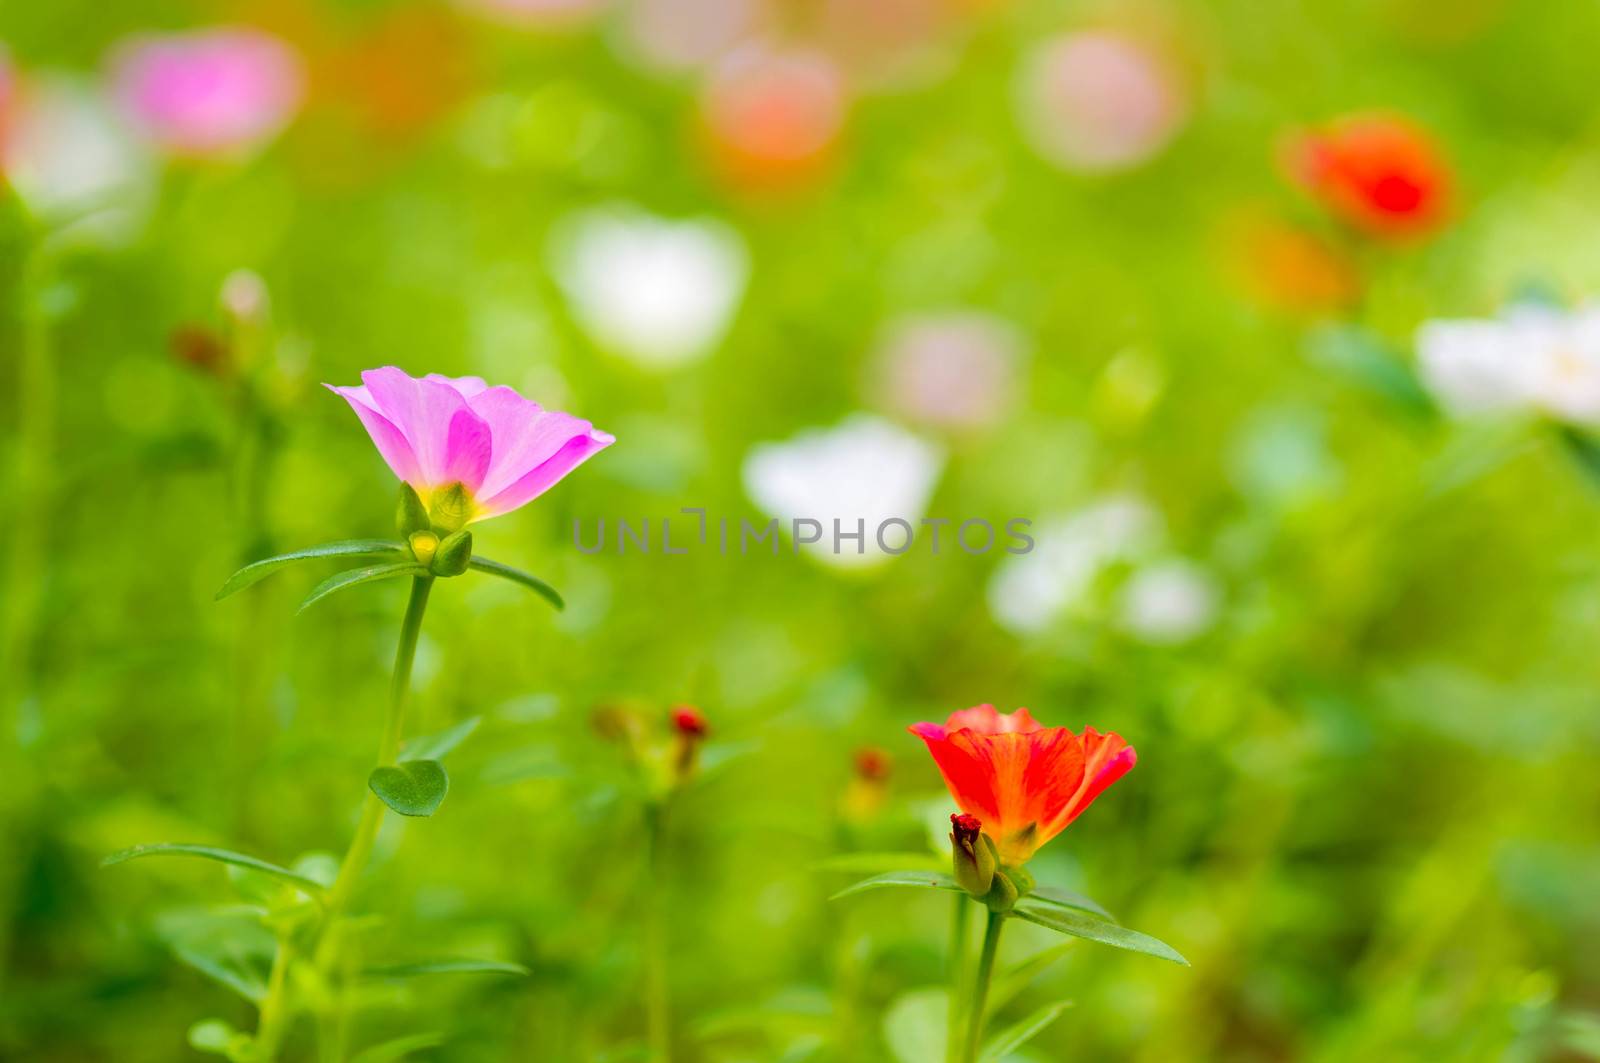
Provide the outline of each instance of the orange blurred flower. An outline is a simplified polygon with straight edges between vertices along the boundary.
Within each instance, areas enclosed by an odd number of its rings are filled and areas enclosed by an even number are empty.
[[[734,184],[748,190],[784,190],[806,185],[827,171],[843,126],[847,104],[844,78],[835,63],[820,52],[802,51],[776,52],[753,46],[728,57],[708,83],[702,98],[702,118],[715,166]]]
[[[1299,228],[1271,215],[1248,212],[1231,219],[1220,234],[1230,263],[1243,286],[1256,298],[1272,307],[1296,313],[1317,314],[1341,311],[1353,306],[1360,295],[1361,279],[1354,262],[1346,252],[1324,236]]]
[[[1421,236],[1435,231],[1448,219],[1452,175],[1430,136],[1405,117],[1380,113],[1346,116],[1317,131],[1303,134],[1291,141],[1285,154],[1289,175],[1341,221],[1369,235],[1390,238]]]
[[[1018,867],[1082,813],[1106,789],[1135,765],[1136,753],[1117,733],[1102,734],[1089,727],[1080,735],[1064,727],[1047,728],[1035,721],[1025,707],[1005,716],[986,704],[953,713],[943,726],[923,721],[909,729],[926,743],[957,805],[968,815],[976,817],[996,844],[1003,863]]]

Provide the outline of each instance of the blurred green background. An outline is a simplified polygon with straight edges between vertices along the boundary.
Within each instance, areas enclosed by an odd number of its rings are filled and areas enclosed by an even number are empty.
[[[513,586],[470,577],[437,586],[419,658],[412,733],[484,718],[451,760],[452,794],[435,817],[387,824],[362,910],[382,916],[375,959],[465,954],[527,965],[529,977],[441,976],[372,986],[354,1043],[441,1030],[416,1059],[641,1059],[642,830],[625,757],[591,723],[597,707],[627,705],[658,727],[674,702],[699,704],[713,728],[705,772],[671,809],[664,881],[677,1057],[687,1060],[936,1060],[926,992],[941,987],[949,907],[939,897],[881,892],[828,904],[849,878],[814,865],[841,852],[932,848],[951,804],[909,724],[983,701],[1128,736],[1140,765],[1033,863],[1039,879],[1083,890],[1185,953],[1192,970],[1083,943],[1041,972],[995,1021],[1062,999],[1075,1005],[1016,1060],[1568,1060],[1600,1058],[1600,558],[1595,487],[1541,425],[1456,423],[1433,413],[1406,376],[1413,330],[1428,317],[1489,313],[1530,284],[1574,298],[1600,287],[1600,152],[1591,55],[1600,6],[1507,0],[1310,2],[513,3],[57,1],[0,6],[13,112],[36,83],[107,93],[109,57],[132,35],[244,24],[277,36],[297,54],[304,85],[284,129],[224,158],[82,155],[89,173],[126,177],[61,211],[19,177],[0,214],[5,487],[0,772],[0,1057],[34,1062],[196,1059],[184,1031],[207,1016],[250,1030],[254,1011],[216,972],[262,970],[224,871],[200,860],[97,865],[120,847],[160,840],[218,843],[281,863],[348,843],[369,766],[405,591],[380,583],[292,614],[322,570],[292,570],[221,604],[212,594],[244,560],[331,539],[389,534],[395,485],[345,404],[318,387],[378,365],[488,377],[615,432],[618,442],[532,506],[478,528],[479,551],[543,575],[569,598],[560,615]],[[1044,562],[921,550],[855,567],[806,556],[578,552],[572,522],[673,517],[683,505],[762,523],[770,507],[750,455],[865,412],[915,433],[935,456],[924,516],[1034,519]],[[1278,146],[1294,130],[1377,107],[1429,129],[1455,178],[1452,216],[1432,238],[1394,244],[1347,235],[1283,175]],[[1064,34],[1135,42],[1090,92],[1088,131],[1029,109],[1029,71]],[[989,397],[955,419],[916,396],[915,325],[945,328],[978,322],[945,398]],[[665,243],[568,253],[596,209],[631,219]],[[1056,944],[1024,927],[1003,943],[1007,963]],[[816,479],[858,478],[874,482],[871,449]],[[1079,519],[1131,505],[1138,535]],[[865,747],[893,758],[886,781],[857,777]],[[285,1057],[312,1058],[301,1026]]]

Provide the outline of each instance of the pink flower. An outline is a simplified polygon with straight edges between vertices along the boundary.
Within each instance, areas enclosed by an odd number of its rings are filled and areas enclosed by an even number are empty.
[[[133,123],[152,141],[174,155],[193,157],[229,156],[247,152],[276,136],[291,120],[303,99],[305,76],[300,59],[288,45],[269,35],[248,29],[216,29],[187,33],[134,38],[117,49],[112,70],[113,92]]]
[[[1029,57],[1019,85],[1021,114],[1026,134],[1040,153],[1062,168],[1076,172],[1112,172],[1137,166],[1157,154],[1179,130],[1187,107],[1178,78],[1161,52],[1139,39],[1111,30],[1091,30],[1055,37],[1038,46]]]
[[[490,387],[477,377],[449,378],[434,373],[417,380],[394,366],[363,372],[360,387],[325,386],[348,400],[389,467],[428,504],[433,491],[459,483],[466,491],[470,506],[469,521],[513,511],[548,490],[589,457],[613,443],[614,437],[567,413],[545,410],[507,386]]]

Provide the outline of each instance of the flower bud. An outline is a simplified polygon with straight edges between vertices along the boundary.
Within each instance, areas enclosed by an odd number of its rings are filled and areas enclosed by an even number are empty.
[[[952,831],[951,835],[953,876],[959,885],[975,897],[984,898],[993,886],[998,860],[993,844],[981,831],[982,823],[970,814],[951,814]]]
[[[437,552],[430,567],[435,575],[443,577],[457,576],[465,572],[471,559],[473,541],[471,532],[464,528],[448,536],[439,543]]]
[[[984,903],[991,911],[1000,912],[1008,911],[1014,906],[1020,895],[1017,887],[1010,876],[1017,869],[1010,869],[1006,871],[997,871],[994,875],[991,888],[982,899]]]
[[[436,489],[431,496],[429,512],[433,526],[448,534],[460,530],[473,516],[473,502],[470,494],[462,483],[457,481]]]
[[[409,537],[417,532],[426,531],[430,528],[430,520],[427,510],[414,488],[409,483],[401,483],[396,521],[400,534],[404,537]]]
[[[427,566],[432,564],[440,546],[440,541],[437,535],[428,530],[415,531],[409,536],[408,543],[413,554],[418,563]]]
[[[671,764],[674,782],[680,785],[692,778],[697,768],[698,752],[709,730],[704,714],[696,707],[682,703],[671,710],[671,721],[676,735]]]

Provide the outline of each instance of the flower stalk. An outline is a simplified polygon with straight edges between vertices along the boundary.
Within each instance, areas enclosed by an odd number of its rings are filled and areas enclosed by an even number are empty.
[[[969,1010],[966,1045],[962,1063],[977,1063],[984,1025],[986,1006],[1001,930],[1007,914],[1002,911],[989,910],[980,957],[973,985]]]
[[[395,763],[400,750],[406,704],[408,700],[412,670],[423,617],[434,580],[431,575],[414,577],[406,611],[403,619],[390,690],[390,695],[375,767]],[[328,898],[325,919],[328,925],[335,921],[346,906],[371,855],[386,807],[378,795],[369,788],[363,804],[361,819]]]

